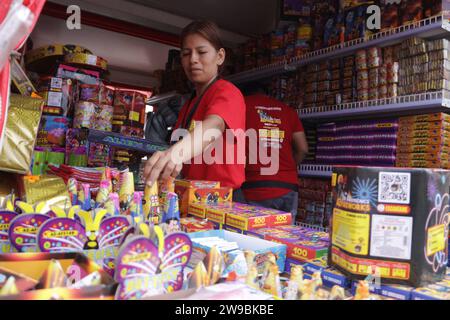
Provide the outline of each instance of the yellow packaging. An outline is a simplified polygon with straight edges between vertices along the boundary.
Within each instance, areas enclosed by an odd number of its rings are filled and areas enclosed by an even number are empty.
[[[0,170],[14,173],[25,174],[29,172],[32,160],[32,156],[41,117],[44,100],[12,94],[10,98],[10,103],[4,136],[3,145],[0,151]]]
[[[159,219],[160,213],[160,208],[158,190],[158,184],[154,183],[152,187],[146,186],[148,185],[145,186],[144,195],[144,202],[143,209],[144,217],[149,220],[151,220],[155,218]]]
[[[194,216],[204,219],[206,218],[206,211],[208,207],[207,205],[200,203],[196,203],[198,204],[191,204],[188,209],[188,214]]]
[[[225,203],[231,203],[233,191],[231,188],[220,187],[220,182],[208,181],[180,180],[175,180],[175,192],[179,196],[180,202],[180,213],[184,216],[188,214],[189,205],[196,203],[207,203],[213,205]]]
[[[63,209],[71,206],[70,197],[65,184],[62,178],[56,176],[46,175],[36,177],[24,177],[24,189],[26,202],[32,205],[41,202],[46,202],[45,208],[48,212],[51,206],[57,206]]]
[[[361,255],[368,255],[369,241],[370,215],[366,214],[360,214],[346,211],[335,208],[333,214],[333,225],[332,242],[337,244],[342,248],[351,253]]]
[[[67,54],[65,57],[65,62],[68,63],[73,64],[82,65],[85,67],[93,67],[102,69],[103,71],[107,71],[107,67],[108,65],[106,60],[98,56],[92,55],[93,54],[79,53],[73,53],[71,54]]]
[[[87,49],[80,46],[70,45],[54,44],[35,49],[28,52],[25,56],[25,62],[28,70],[43,73],[48,72],[49,68],[56,63],[56,61],[64,56],[64,55],[72,53],[82,53],[91,54],[91,51]]]
[[[217,208],[211,207],[206,209],[206,218],[210,221],[212,221],[222,225],[225,224],[227,215],[226,209],[222,207],[221,208]]]

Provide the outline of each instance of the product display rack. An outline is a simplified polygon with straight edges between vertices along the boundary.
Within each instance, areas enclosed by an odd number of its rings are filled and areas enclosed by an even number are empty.
[[[295,222],[295,225],[298,226],[302,227],[307,228],[318,231],[319,232],[329,232],[329,228],[319,226],[305,223],[299,222]]]
[[[329,165],[311,164],[303,164],[299,166],[299,175],[300,177],[311,178],[330,178],[332,174],[332,171],[333,167]]]
[[[423,20],[371,35],[365,38],[360,38],[337,45],[317,50],[281,63],[271,64],[242,72],[230,76],[226,79],[236,84],[241,84],[253,81],[267,78],[287,72],[294,71],[299,67],[327,59],[336,58],[351,54],[358,50],[368,48],[374,46],[381,46],[381,47],[393,45],[400,42],[405,39],[415,36],[429,39],[436,38],[441,38],[447,34],[450,30],[450,23],[444,19],[443,15],[437,15]]]
[[[434,92],[430,92],[384,99],[348,103],[331,106],[316,107],[300,109],[298,111],[299,116],[303,120],[318,122],[329,121],[337,118],[341,119],[345,119],[361,117],[380,117],[392,115],[393,112],[396,115],[407,115],[417,113],[448,112],[450,107],[450,101],[448,98],[448,93],[444,91],[438,91]]]
[[[397,44],[406,39],[415,36],[427,39],[445,38],[450,32],[450,23],[441,14],[413,23],[371,35],[365,38],[361,38],[311,52],[284,62],[272,64],[245,71],[228,77],[228,80],[238,85],[253,81],[264,79],[294,71],[298,68],[312,63],[316,63],[328,59],[337,58],[352,54],[359,50],[375,46],[385,47]],[[327,106],[299,109],[298,114],[302,120],[314,123],[324,122],[338,119],[342,120],[356,118],[392,116],[399,116],[424,113],[443,112],[450,112],[450,101],[448,92],[442,91],[430,92],[384,99],[348,103],[331,106]],[[331,178],[332,166],[319,164],[307,164],[299,166],[299,177]]]

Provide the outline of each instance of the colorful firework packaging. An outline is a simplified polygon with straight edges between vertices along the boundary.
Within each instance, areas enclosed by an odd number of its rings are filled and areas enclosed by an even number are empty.
[[[448,219],[450,172],[445,170],[362,167],[335,167],[332,178],[334,197],[334,206],[332,218],[331,245],[329,260],[332,265],[345,274],[357,279],[367,276],[371,270],[378,270],[382,279],[387,283],[412,285],[417,287],[441,280],[445,275],[448,252]]]
[[[134,225],[144,221],[143,209],[142,200],[143,196],[142,192],[134,192],[134,194],[130,204],[130,214]]]
[[[187,215],[188,208],[191,203],[197,202],[195,198],[195,189],[199,188],[200,189],[207,189],[220,188],[220,182],[206,181],[184,180],[175,180],[175,191],[178,195],[180,199],[180,211],[182,215]],[[197,200],[200,200],[199,197],[197,197]]]
[[[90,185],[88,184],[82,184],[81,187],[78,192],[78,203],[81,207],[82,209],[87,211],[92,209],[91,208],[92,204],[91,203],[91,194]]]
[[[121,300],[139,299],[148,296],[173,292],[183,289],[183,282],[184,278],[183,271],[190,259],[192,251],[192,243],[190,239],[186,234],[180,233],[174,233],[165,237],[161,229],[157,225],[154,230],[158,237],[158,246],[149,238],[150,230],[147,228],[146,236],[133,236],[127,239],[121,248],[116,261],[116,266],[115,279],[119,284],[116,294],[116,299]]]
[[[68,128],[69,124],[69,119],[65,117],[51,116],[42,116],[41,120],[36,143],[37,146],[48,147],[65,147],[66,132]]]
[[[113,300],[115,287],[113,279],[107,274],[96,264],[85,256],[78,253],[29,253],[27,254],[6,254],[0,256],[0,279],[5,279],[0,281],[0,297],[4,300],[49,300],[60,299],[64,300],[97,299]]]
[[[153,223],[158,224],[161,219],[161,213],[159,201],[158,183],[154,183],[151,187],[146,184],[144,191],[144,204],[143,211],[145,218]]]
[[[88,145],[87,136],[88,132],[84,129],[68,129],[66,136],[66,165],[82,167],[86,167],[88,160]]]
[[[123,130],[129,132],[133,128],[140,129],[139,131],[141,132],[144,126],[145,122],[145,101],[147,97],[143,94],[138,92],[133,91],[117,90],[115,93],[114,107],[113,126],[113,132],[123,132]]]
[[[45,102],[43,113],[52,116],[61,116],[65,117],[70,116],[73,112],[73,108],[78,99],[77,91],[78,92],[77,82],[71,79],[65,79],[58,77],[44,77],[40,79],[38,86],[39,95],[43,97]]]
[[[130,207],[134,192],[134,178],[133,173],[129,172],[127,172],[122,175],[122,179],[119,193],[121,212],[126,215],[130,215]]]
[[[89,143],[88,154],[88,159],[87,163],[89,167],[102,167],[109,166],[111,165],[112,157],[112,149],[110,146],[102,144],[96,143]]]

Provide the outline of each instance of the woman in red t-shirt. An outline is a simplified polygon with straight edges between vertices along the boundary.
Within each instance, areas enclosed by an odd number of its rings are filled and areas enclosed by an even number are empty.
[[[180,137],[180,129],[184,129],[184,137],[165,152],[156,152],[147,162],[144,173],[147,184],[151,185],[159,179],[165,180],[170,177],[177,177],[181,171],[185,179],[200,180],[219,181],[223,187],[233,188],[235,201],[244,200],[240,188],[245,179],[245,145],[238,148],[238,143],[245,143],[245,139],[239,139],[238,130],[245,131],[245,101],[239,89],[229,82],[218,78],[225,59],[225,51],[219,36],[218,28],[214,23],[207,21],[195,21],[186,27],[181,34],[181,59],[183,68],[189,80],[194,84],[195,92],[190,100],[182,107],[172,138]]]

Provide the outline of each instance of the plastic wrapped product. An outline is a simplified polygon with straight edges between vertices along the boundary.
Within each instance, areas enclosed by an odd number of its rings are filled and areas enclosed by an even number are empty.
[[[398,92],[398,88],[397,84],[393,83],[394,84],[389,84],[387,87],[388,92],[388,96],[389,98],[396,97],[399,95]]]
[[[75,109],[74,123],[73,124],[74,128],[84,128],[93,129],[95,123],[95,119],[97,107],[97,105],[91,102],[87,102],[81,101],[76,104]]]
[[[398,83],[399,81],[399,63],[397,62],[393,62],[395,63],[390,63],[386,65],[387,78],[387,82],[390,83]]]
[[[377,47],[370,47],[367,52],[368,55],[367,60],[369,70],[371,68],[373,68],[380,67],[382,64],[382,53],[381,48]]]
[[[379,83],[380,86],[385,85],[387,85],[388,81],[387,71],[387,67],[385,64],[378,69]]]
[[[357,70],[364,70],[368,69],[367,57],[367,53],[366,50],[362,49],[364,50],[358,50],[356,53],[356,66]]]
[[[380,99],[384,99],[388,98],[388,86],[386,85],[381,85],[378,89],[378,98]]]

